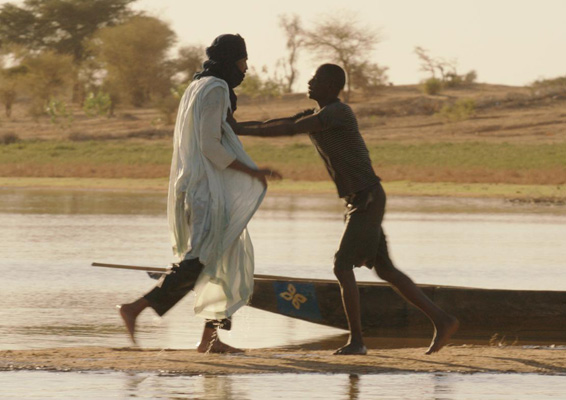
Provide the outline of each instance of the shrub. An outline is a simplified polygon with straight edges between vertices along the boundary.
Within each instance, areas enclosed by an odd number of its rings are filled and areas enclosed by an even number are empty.
[[[465,84],[471,84],[476,82],[477,78],[477,72],[474,70],[472,70],[463,76]]]
[[[65,102],[61,100],[55,98],[51,98],[44,109],[50,118],[51,123],[66,126],[70,125],[72,123],[73,119],[72,111],[68,110]]]
[[[443,83],[445,87],[452,88],[457,87],[462,85],[463,79],[460,75],[452,73],[451,73],[446,74],[446,75]]]
[[[534,88],[551,88],[562,87],[566,88],[566,76],[562,77],[561,77],[550,79],[538,80],[530,85]]]
[[[532,92],[531,96],[537,97],[541,97],[557,95],[564,95],[566,92],[566,76],[562,76],[564,77],[559,77],[550,79],[538,80],[532,83],[530,87]]]
[[[0,138],[0,144],[7,145],[19,142],[20,140],[19,136],[17,134],[13,133],[4,133]]]
[[[435,95],[439,93],[442,89],[443,85],[441,80],[436,78],[429,78],[423,82],[423,92],[429,95]]]
[[[267,78],[263,78],[252,68],[247,72],[246,77],[242,83],[236,90],[238,95],[254,99],[257,98],[274,98],[280,96],[284,91],[284,84],[275,76],[267,76],[267,69],[264,67],[262,71],[263,75]]]
[[[387,73],[388,67],[382,67],[375,63],[363,62],[353,66],[348,78],[351,80],[351,87],[354,89],[360,89],[367,94],[373,94],[388,84],[388,80]]]
[[[46,111],[45,107],[53,98],[66,96],[71,89],[75,74],[72,56],[60,54],[50,50],[48,51],[30,53],[23,61],[23,67],[27,71],[24,76],[24,80],[26,91],[31,99],[31,104],[30,115],[35,116],[43,115]]]
[[[472,117],[475,113],[476,109],[476,105],[474,99],[461,99],[450,105],[445,105],[438,114],[441,117],[449,121],[459,121],[468,119]]]
[[[162,121],[167,125],[174,124],[180,100],[189,84],[187,83],[182,83],[170,89],[170,95],[164,97],[159,100],[156,105],[162,116]]]
[[[87,95],[83,105],[83,109],[87,116],[92,117],[105,115],[110,117],[110,111],[112,107],[112,103],[110,95],[99,91],[95,95],[92,91]]]
[[[461,87],[475,83],[477,77],[477,73],[473,70],[468,72],[468,73],[464,75],[460,75],[456,73],[447,73],[445,77],[443,82],[446,87],[453,88]]]

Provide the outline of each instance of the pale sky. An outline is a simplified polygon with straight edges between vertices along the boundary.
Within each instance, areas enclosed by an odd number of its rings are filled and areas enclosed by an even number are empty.
[[[307,29],[324,14],[348,11],[357,14],[362,25],[380,29],[382,39],[371,56],[372,61],[389,68],[388,75],[393,84],[415,84],[427,76],[419,68],[419,62],[414,52],[415,45],[429,49],[431,56],[451,60],[456,59],[459,73],[476,70],[479,82],[513,85],[525,85],[542,78],[552,78],[566,75],[566,0],[321,0],[212,0],[138,0],[133,6],[169,22],[177,34],[179,45],[194,44],[208,45],[218,35],[224,33],[239,33],[246,39],[250,65],[260,70],[263,65],[273,70],[278,59],[286,55],[284,35],[278,24],[278,15],[298,13]],[[295,90],[305,91],[306,83],[317,65],[330,60],[314,60],[304,51],[300,56],[300,75]]]

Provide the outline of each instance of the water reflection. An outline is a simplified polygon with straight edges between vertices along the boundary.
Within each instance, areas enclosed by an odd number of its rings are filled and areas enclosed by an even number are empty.
[[[566,380],[561,376],[549,376],[530,374],[456,374],[448,373],[438,374],[414,373],[402,374],[394,373],[373,375],[277,374],[215,376],[176,376],[156,374],[94,373],[22,372],[0,372],[0,397],[8,399],[39,398],[64,400],[71,399],[129,398],[140,399],[272,400],[361,400],[381,398],[394,400],[407,399],[432,400],[495,400],[562,399],[566,390]]]
[[[134,214],[147,215],[166,215],[166,192],[136,192],[73,190],[41,189],[0,189],[0,209],[2,213],[71,214],[71,215],[82,214],[130,215]],[[388,198],[387,211],[434,214],[438,213],[481,214],[531,214],[566,215],[566,208],[565,204],[525,203],[512,202],[502,199],[489,199],[397,196]],[[298,212],[304,211],[315,212],[342,212],[343,202],[334,195],[275,195],[269,194],[262,205],[262,209],[272,211],[283,218],[296,219]]]
[[[359,386],[360,379],[359,375],[355,374],[350,374],[349,376],[349,380],[348,391],[347,395],[345,398],[349,400],[358,400],[360,391]]]
[[[164,266],[173,261],[167,230],[164,193],[133,193],[36,190],[0,190],[0,241],[3,305],[0,311],[0,348],[9,349],[81,345],[126,346],[129,342],[114,306],[143,294],[155,283],[140,272],[89,267],[92,261],[153,266]],[[566,207],[542,207],[526,208],[495,200],[391,198],[385,225],[395,263],[417,282],[492,288],[566,290],[566,278],[562,272],[566,255],[562,240],[566,235]],[[300,277],[333,279],[332,259],[343,228],[341,202],[333,196],[273,196],[267,198],[249,226],[255,249],[257,273]],[[244,307],[235,317],[233,332],[221,332],[222,339],[235,346],[246,348],[304,345],[332,348],[341,344],[343,331],[311,324]],[[189,296],[162,319],[149,312],[141,315],[138,329],[141,346],[148,347],[193,348],[200,338],[203,323],[192,314],[193,297]],[[355,272],[359,280],[376,280],[374,274],[365,268]],[[374,345],[380,347],[402,345],[389,340]]]

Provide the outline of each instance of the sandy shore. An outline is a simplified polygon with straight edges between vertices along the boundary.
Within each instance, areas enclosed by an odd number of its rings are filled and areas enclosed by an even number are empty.
[[[367,356],[333,356],[330,351],[289,349],[253,349],[237,355],[200,354],[193,350],[86,347],[0,351],[0,371],[23,370],[72,371],[126,371],[186,375],[207,374],[212,375],[278,373],[337,373],[360,374],[419,372],[496,373],[512,373],[566,374],[566,349],[543,347],[539,348],[515,346],[500,347],[467,345],[447,347],[437,354],[428,356],[424,355],[425,348],[414,348],[370,350]]]

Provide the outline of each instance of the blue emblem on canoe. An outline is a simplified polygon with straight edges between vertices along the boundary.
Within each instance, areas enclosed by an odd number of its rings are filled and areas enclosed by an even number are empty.
[[[318,321],[322,319],[319,308],[314,284],[310,283],[286,282],[278,281],[273,283],[277,299],[277,304],[279,313],[289,316],[314,321]]]

